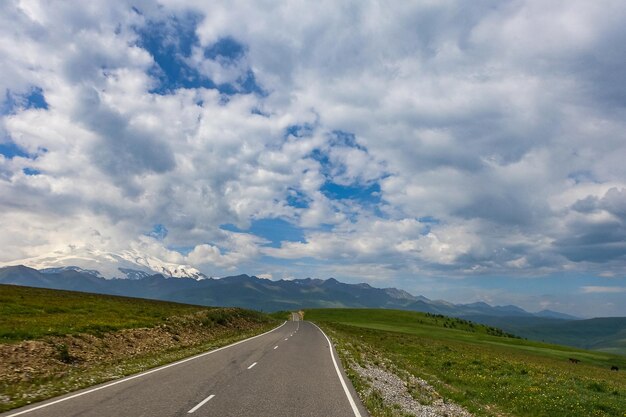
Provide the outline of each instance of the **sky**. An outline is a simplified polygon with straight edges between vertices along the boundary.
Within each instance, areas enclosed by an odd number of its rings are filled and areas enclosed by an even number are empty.
[[[31,257],[89,249],[114,252],[132,249],[169,262],[192,265],[211,277],[247,273],[274,279],[316,277],[402,288],[414,294],[456,302],[486,301],[492,304],[515,304],[532,311],[550,309],[583,316],[626,316],[626,48],[625,1],[421,0],[392,3],[368,0],[303,2],[172,0],[95,0],[87,2],[8,0],[0,4],[0,264],[9,265]]]

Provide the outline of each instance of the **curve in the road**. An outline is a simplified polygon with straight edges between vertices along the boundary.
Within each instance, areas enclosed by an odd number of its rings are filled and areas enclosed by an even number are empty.
[[[97,417],[125,415],[159,417],[181,416],[260,417],[264,416],[281,417],[328,417],[363,417],[369,415],[360,402],[355,401],[354,390],[344,376],[336,359],[332,344],[324,332],[312,323],[301,321],[299,315],[294,314],[291,320],[268,332],[161,367],[105,384],[0,415],[0,417],[15,417],[26,414],[30,417]]]
[[[346,383],[339,367],[335,358],[334,354],[330,340],[326,334],[316,324],[312,323],[324,336],[328,342],[331,358],[337,374],[340,380],[343,389],[350,403],[352,409],[354,413],[355,417],[362,417],[358,408],[352,396]]]

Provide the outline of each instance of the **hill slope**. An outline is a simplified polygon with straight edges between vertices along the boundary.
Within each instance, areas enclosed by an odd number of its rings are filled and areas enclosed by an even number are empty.
[[[262,332],[276,326],[276,322],[261,313],[234,308],[211,308],[140,299],[6,285],[0,285],[0,412],[15,407],[137,372],[236,341]]]
[[[499,317],[477,316],[465,316],[466,319],[497,327],[525,338],[582,348],[626,355],[626,317],[598,318],[583,320],[568,320],[530,317]]]
[[[48,336],[63,336],[67,334],[101,334],[106,331],[157,326],[163,323],[168,317],[181,316],[207,311],[206,307],[143,299],[68,291],[36,288],[0,284],[0,343],[36,339]]]
[[[318,322],[335,341],[337,349],[357,390],[373,415],[399,415],[408,402],[425,414],[429,407],[435,407],[454,402],[481,416],[494,416],[511,415],[523,417],[545,416],[558,417],[587,416],[607,416],[622,417],[626,406],[626,381],[622,374],[626,364],[626,357],[534,342],[508,337],[490,328],[458,319],[405,311],[354,309],[305,310],[305,319]],[[618,372],[610,371],[612,365],[621,368]],[[398,381],[392,390],[389,384]],[[570,358],[581,361],[575,365]]]

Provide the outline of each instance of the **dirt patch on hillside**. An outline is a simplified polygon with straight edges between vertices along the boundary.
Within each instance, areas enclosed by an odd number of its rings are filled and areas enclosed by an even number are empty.
[[[130,329],[96,335],[82,334],[59,337],[48,337],[42,340],[26,341],[15,344],[0,344],[0,412],[20,403],[26,403],[58,393],[55,387],[64,386],[64,390],[73,389],[110,379],[163,363],[162,355],[174,353],[172,359],[176,359],[176,353],[244,336],[265,329],[270,325],[266,318],[236,309],[213,309],[179,317],[170,317],[157,327]],[[146,362],[128,367],[125,363]]]

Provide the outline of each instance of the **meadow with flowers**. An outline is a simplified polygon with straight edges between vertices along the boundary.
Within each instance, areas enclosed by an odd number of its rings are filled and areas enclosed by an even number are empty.
[[[394,369],[401,374],[410,374],[427,381],[445,400],[460,404],[476,416],[536,416],[557,417],[626,416],[626,357],[601,352],[589,351],[525,340],[489,327],[454,318],[405,311],[354,309],[307,310],[305,318],[319,323],[331,336],[357,390],[364,384],[349,370],[350,363],[371,359],[388,369]],[[396,416],[391,408],[381,407],[379,411],[370,409],[373,416]],[[611,371],[615,365],[620,371]]]

